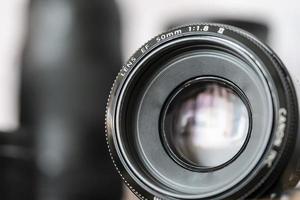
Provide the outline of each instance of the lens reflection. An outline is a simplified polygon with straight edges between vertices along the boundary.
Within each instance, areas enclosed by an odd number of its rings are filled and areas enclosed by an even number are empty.
[[[201,167],[217,167],[231,160],[241,149],[247,138],[249,126],[249,116],[247,108],[237,93],[227,84],[214,81],[202,81],[188,85],[184,88],[172,99],[166,111],[166,117],[164,121],[165,137],[169,147],[176,156],[188,163],[194,165]]]

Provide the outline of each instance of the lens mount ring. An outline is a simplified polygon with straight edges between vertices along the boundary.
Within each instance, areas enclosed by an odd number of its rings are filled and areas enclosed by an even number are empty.
[[[127,138],[131,139],[131,131],[123,127],[119,127],[119,121],[129,116],[116,113],[126,111],[126,106],[122,100],[124,92],[128,92],[128,83],[130,79],[136,78],[139,71],[138,67],[142,68],[141,62],[147,63],[146,59],[159,47],[165,44],[184,38],[210,36],[231,42],[235,44],[245,47],[253,57],[253,61],[263,65],[262,73],[265,77],[272,94],[273,103],[278,104],[273,106],[274,110],[273,117],[274,121],[269,141],[264,153],[261,157],[253,170],[255,174],[251,173],[238,185],[231,189],[215,195],[204,197],[207,198],[219,199],[228,198],[245,198],[267,189],[267,185],[271,184],[278,179],[276,173],[282,173],[285,168],[285,164],[289,159],[294,147],[295,139],[297,135],[297,124],[298,118],[297,101],[294,89],[286,69],[276,55],[267,47],[261,43],[253,36],[239,29],[229,26],[217,24],[196,24],[176,28],[160,35],[151,40],[135,53],[123,67],[117,77],[111,90],[107,106],[106,115],[106,123],[107,141],[111,157],[116,168],[122,178],[132,191],[141,199],[152,199],[156,197],[163,199],[178,199],[179,195],[171,195],[177,191],[165,193],[160,192],[171,188],[166,187],[151,187],[158,184],[151,174],[140,176],[140,174],[135,168],[143,163],[138,163],[132,164],[133,160],[139,160],[136,155],[127,155],[132,150],[129,144],[124,146],[120,140],[120,135],[127,135],[121,139]],[[190,199],[203,199],[190,196]],[[150,185],[148,183],[150,179],[154,183]],[[211,44],[206,45],[211,47]],[[281,129],[284,125],[284,130]]]

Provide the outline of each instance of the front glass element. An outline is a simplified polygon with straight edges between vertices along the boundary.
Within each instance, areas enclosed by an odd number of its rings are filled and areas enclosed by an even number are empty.
[[[190,165],[202,168],[212,168],[220,166],[232,160],[241,150],[247,139],[250,124],[249,119],[249,113],[245,102],[235,88],[227,83],[219,80],[202,80],[186,84],[176,92],[170,100],[165,111],[163,119],[163,140],[165,140],[166,148],[170,150],[171,154],[181,161]]]

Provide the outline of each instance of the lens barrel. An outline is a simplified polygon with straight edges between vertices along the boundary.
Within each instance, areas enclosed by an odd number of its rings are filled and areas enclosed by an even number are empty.
[[[173,29],[154,38],[141,47],[122,68],[115,81],[109,97],[106,113],[106,123],[107,141],[111,157],[119,174],[131,190],[141,199],[236,199],[255,198],[272,193],[272,188],[294,187],[299,178],[297,167],[299,152],[296,148],[299,142],[298,129],[298,107],[297,98],[293,83],[285,67],[275,53],[249,33],[235,27],[219,24],[208,24],[204,23],[184,26]]]

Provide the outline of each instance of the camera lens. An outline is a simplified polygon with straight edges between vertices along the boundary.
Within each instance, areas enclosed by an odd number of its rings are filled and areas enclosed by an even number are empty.
[[[300,177],[298,165],[299,161],[300,141],[298,134],[298,103],[293,84],[287,70],[274,52],[247,32],[230,26],[217,24],[198,24],[179,27],[157,36],[141,47],[122,68],[117,77],[112,88],[107,105],[106,120],[107,141],[111,157],[117,170],[129,188],[141,199],[188,199],[192,200],[207,199],[254,199],[263,195],[278,185],[289,188],[295,186]]]
[[[229,162],[241,151],[248,135],[250,121],[247,107],[243,100],[245,97],[239,90],[227,81],[218,79],[204,78],[190,81],[179,87],[171,97],[167,105],[166,111],[162,121],[163,131],[163,139],[167,148],[176,160],[192,168],[207,169],[217,167]]]

